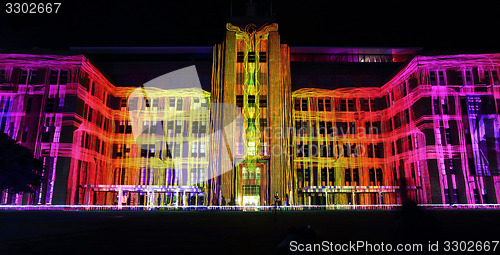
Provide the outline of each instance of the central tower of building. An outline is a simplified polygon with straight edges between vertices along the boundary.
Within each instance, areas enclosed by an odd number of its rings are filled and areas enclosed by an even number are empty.
[[[213,104],[235,104],[241,109],[244,129],[233,132],[233,137],[224,136],[219,138],[228,146],[232,145],[236,150],[232,158],[240,159],[244,163],[236,164],[230,162],[217,160],[218,150],[227,150],[224,146],[212,147],[210,168],[214,171],[218,169],[233,169],[215,178],[209,185],[212,195],[208,202],[213,205],[226,201],[239,205],[273,205],[276,196],[280,199],[291,199],[292,184],[293,180],[289,149],[291,88],[289,50],[288,46],[280,43],[280,37],[277,23],[258,27],[252,23],[241,28],[228,22],[225,41],[215,46],[214,51],[211,95]],[[212,108],[212,125],[216,131],[227,126],[234,121],[235,117],[222,109]]]

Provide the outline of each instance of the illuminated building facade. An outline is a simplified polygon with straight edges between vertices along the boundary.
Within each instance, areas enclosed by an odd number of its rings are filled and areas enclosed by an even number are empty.
[[[186,54],[193,58],[208,51],[211,56],[201,70],[201,88],[162,89],[138,88],[136,84],[124,85],[120,79],[114,85],[84,56],[0,54],[1,106],[1,130],[32,150],[44,163],[46,180],[36,194],[15,195],[2,191],[1,204],[218,205],[224,204],[249,205],[273,205],[277,196],[283,202],[294,205],[373,204],[401,204],[401,188],[411,199],[423,204],[474,204],[499,203],[500,195],[499,158],[500,54],[416,55],[416,49],[296,48],[281,43],[277,25],[237,27],[228,23],[224,42],[212,48],[200,48]],[[236,105],[243,117],[237,120],[218,104]],[[229,126],[233,133],[215,132]],[[231,154],[230,161],[221,157],[224,153]],[[188,63],[180,61],[175,66],[185,67]],[[234,128],[240,120],[243,129]],[[219,169],[231,169],[220,174]]]

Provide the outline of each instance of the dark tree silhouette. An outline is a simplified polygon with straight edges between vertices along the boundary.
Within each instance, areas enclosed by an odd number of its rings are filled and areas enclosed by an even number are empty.
[[[26,192],[34,192],[34,188],[40,184],[42,179],[41,173],[42,171],[42,165],[41,161],[35,158],[31,150],[19,144],[4,133],[0,131],[0,191],[8,189],[15,193]]]

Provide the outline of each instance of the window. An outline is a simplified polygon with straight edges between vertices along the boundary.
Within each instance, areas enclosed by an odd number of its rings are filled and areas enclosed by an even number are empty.
[[[193,121],[192,124],[192,133],[194,134],[198,134],[199,131],[198,126],[198,121]]]
[[[438,75],[438,79],[439,85],[443,86],[444,85],[445,85],[444,71],[440,70],[442,71],[437,71]]]
[[[259,52],[259,62],[263,63],[267,62],[267,57],[266,52]]]
[[[294,110],[296,111],[300,111],[300,100],[299,98],[295,98],[294,103]]]
[[[331,111],[331,100],[332,99],[328,98],[326,99],[325,100],[325,110],[327,111]]]
[[[318,111],[324,111],[324,103],[323,105],[324,100],[320,98],[318,100]]]
[[[150,144],[149,147],[149,157],[155,157],[155,144]]]
[[[182,121],[178,120],[176,122],[175,133],[178,134],[182,132]]]
[[[243,167],[242,170],[242,179],[246,180],[247,178],[248,180],[248,173],[247,168]]]
[[[27,82],[28,74],[28,70],[22,70],[21,73],[19,80],[19,82],[17,83],[22,84],[26,84]]]
[[[176,110],[178,111],[182,111],[183,107],[183,100],[184,99],[180,98],[178,99],[177,100]]]
[[[430,78],[429,76],[430,81],[430,85],[434,86],[438,84],[437,83],[436,71],[431,70],[430,73]]]
[[[472,70],[466,70],[465,73],[465,79],[466,85],[472,85]]]
[[[200,144],[199,153],[199,157],[205,157],[205,152],[206,154],[205,148],[205,144],[203,143]]]
[[[307,98],[302,98],[302,111],[308,111],[308,102]]]
[[[361,111],[368,112],[369,110],[369,106],[370,100],[368,99],[360,99],[360,103]]]
[[[445,136],[446,142],[447,144],[451,144],[451,139],[450,128],[446,128],[445,130],[445,134],[446,138]]]
[[[237,52],[237,62],[240,63],[244,61],[244,52]]]
[[[372,132],[370,133],[375,134],[380,134],[382,130],[381,127],[381,121],[376,121],[372,123]]]
[[[191,156],[193,157],[197,157],[198,149],[197,143],[196,142],[192,144],[192,151]]]
[[[7,81],[6,76],[6,71],[2,69],[0,69],[0,83],[3,83]]]
[[[174,145],[174,156],[176,157],[180,157],[181,148],[180,144],[176,143],[172,145]]]
[[[350,122],[349,125],[349,134],[356,134],[356,123],[354,122]]]
[[[367,157],[372,158],[373,158],[374,154],[373,153],[373,143],[372,145],[371,143],[367,145]]]
[[[347,111],[347,104],[345,99],[340,99],[340,111]]]
[[[255,95],[248,95],[248,101],[249,107],[254,107],[255,105]]]
[[[434,114],[438,115],[440,114],[439,103],[438,99],[433,99],[434,113]]]
[[[23,130],[22,135],[21,142],[26,142],[27,140],[28,132],[28,128],[26,125]]]
[[[50,84],[53,85],[57,84],[58,80],[59,73],[58,70],[51,70],[50,80]]]
[[[244,100],[243,99],[243,95],[236,95],[236,105],[239,107],[243,107]]]
[[[260,95],[259,102],[259,107],[267,107],[267,96],[265,95]]]
[[[383,176],[382,170],[381,168],[377,168],[376,171],[376,178],[377,184],[378,186],[382,184]]]
[[[348,107],[348,111],[355,111],[355,104],[356,100],[354,99],[348,99],[347,101]]]
[[[206,121],[201,121],[200,124],[201,124],[200,127],[200,133],[203,134],[207,132],[206,129]]]
[[[441,132],[439,128],[437,128],[435,129],[436,135],[436,140],[437,138],[436,142],[438,142],[435,144],[440,145],[442,144],[442,137]]]
[[[499,83],[498,71],[494,70],[491,71],[493,83],[494,85],[498,85]]]
[[[345,185],[347,186],[351,186],[351,171],[348,167],[346,170],[345,168]]]
[[[248,62],[250,63],[254,63],[255,61],[255,52],[248,52]]]

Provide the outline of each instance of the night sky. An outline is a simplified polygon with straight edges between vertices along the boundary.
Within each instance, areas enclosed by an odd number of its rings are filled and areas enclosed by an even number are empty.
[[[347,1],[340,3],[336,1],[303,1],[291,3],[287,1],[273,1],[273,13],[278,23],[282,41],[292,46],[387,47],[422,47],[427,51],[500,52],[500,14],[494,5],[472,1],[456,1],[447,5],[439,4],[434,1],[391,1],[387,2],[375,1],[367,2]],[[0,30],[0,47],[2,51],[40,49],[64,50],[71,46],[208,46],[222,42],[231,4],[230,0],[200,2],[191,0],[173,1],[133,1],[111,0],[107,1],[57,0],[63,3],[58,14],[5,14],[5,0],[1,3]],[[270,14],[270,1],[257,1],[260,15]],[[242,15],[244,11],[244,1],[233,0],[233,15]]]

